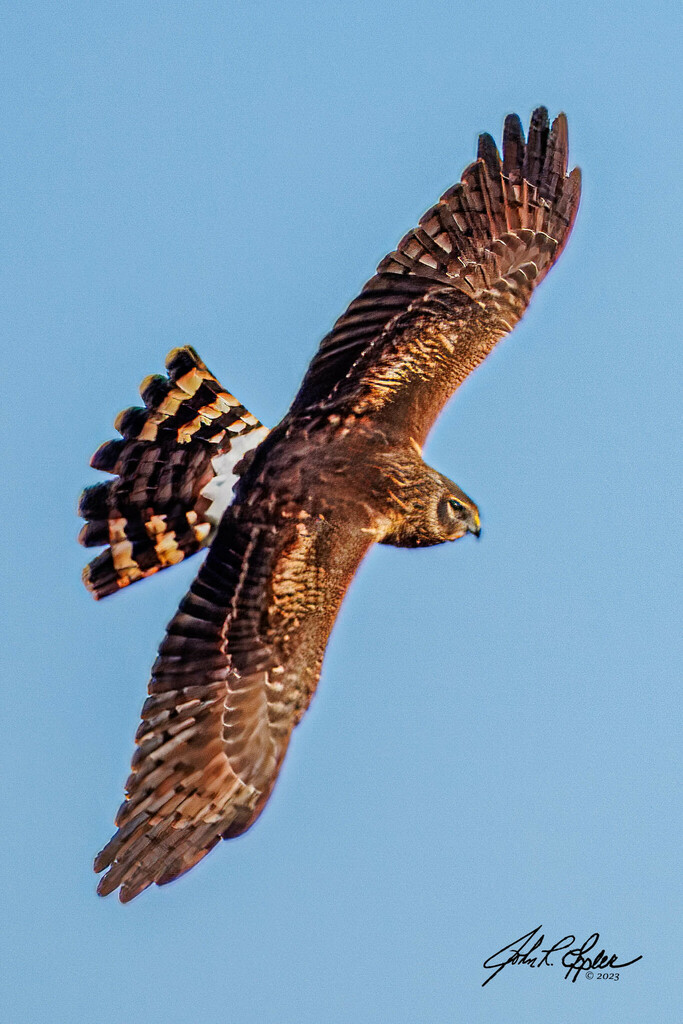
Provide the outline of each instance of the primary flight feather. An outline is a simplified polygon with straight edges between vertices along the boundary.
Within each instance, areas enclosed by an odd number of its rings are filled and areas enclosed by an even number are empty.
[[[329,634],[348,585],[372,542],[415,548],[480,533],[478,508],[456,484],[424,463],[420,450],[443,405],[467,376],[522,317],[533,292],[566,245],[580,201],[580,171],[567,172],[567,123],[562,113],[550,127],[545,107],[533,112],[527,139],[516,115],[505,118],[502,160],[490,135],[481,135],[477,159],[379,266],[377,272],[324,339],[285,418],[269,431],[221,386],[191,347],[176,349],[167,357],[167,376],[147,377],[140,388],[145,407],[125,410],[115,421],[123,439],[107,442],[94,454],[91,465],[116,476],[83,492],[79,510],[86,522],[79,539],[87,546],[107,546],[84,570],[85,585],[99,599],[209,546],[208,556],[168,628],[152,672],[124,800],[116,817],[117,832],[95,860],[102,896],[120,888],[120,900],[129,901],[152,883],[167,883],[196,864],[221,839],[241,834],[255,821],[270,795],[291,736],[315,691]]]

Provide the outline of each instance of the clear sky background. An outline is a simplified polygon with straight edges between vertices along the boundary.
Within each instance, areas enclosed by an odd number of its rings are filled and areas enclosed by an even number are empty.
[[[81,3],[5,5],[0,20],[0,246],[2,250],[4,585],[4,934],[7,1019],[14,1023],[183,1024],[200,1020],[263,1024],[457,1022],[552,1024],[680,1022],[675,983],[680,954],[676,789],[680,608],[680,321],[681,158],[680,15],[677,4],[382,2],[371,3]],[[192,343],[226,386],[269,426],[283,416],[319,340],[388,251],[473,159],[479,130],[500,136],[504,114],[543,104],[569,115],[571,159],[584,169],[584,198],[572,240],[523,322],[464,387],[433,431],[425,456],[480,503],[483,538],[418,552],[377,547],[362,567],[334,631],[317,697],[296,735],[274,796],[255,828],[220,848],[175,885],[149,890],[129,906],[95,897],[91,858],[110,837],[155,647],[198,565],[181,565],[98,605],[82,589],[75,505],[81,487],[98,479],[87,460],[172,346]],[[611,981],[565,982],[560,969],[509,968],[482,990],[484,958],[539,924],[551,939],[599,932],[608,952],[645,958]]]

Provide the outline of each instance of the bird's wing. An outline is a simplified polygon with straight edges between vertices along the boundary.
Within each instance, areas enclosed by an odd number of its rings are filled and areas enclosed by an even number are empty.
[[[535,110],[526,140],[518,117],[512,114],[505,120],[502,161],[492,137],[481,135],[477,160],[465,169],[460,180],[380,264],[377,272],[320,345],[289,413],[292,418],[322,414],[371,415],[374,420],[422,443],[445,401],[523,315],[535,288],[559,256],[569,236],[580,201],[580,170],[567,174],[567,124],[564,114],[558,116],[550,129],[546,108]]]
[[[293,728],[307,707],[316,686],[328,636],[345,591],[371,541],[350,525],[334,531],[310,500],[307,509],[284,502],[264,508],[263,503],[228,508],[204,565],[169,625],[153,669],[124,802],[116,818],[117,832],[94,862],[97,872],[108,868],[97,889],[104,896],[120,886],[120,899],[126,903],[153,882],[164,884],[190,869],[220,840],[241,834],[257,817],[272,789]]]
[[[79,503],[79,514],[87,521],[78,538],[85,547],[107,546],[84,568],[83,582],[97,600],[192,555],[210,542],[213,529],[229,500],[234,477],[230,471],[248,449],[256,447],[269,432],[236,398],[225,390],[190,346],[171,350],[166,360],[167,376],[153,375],[144,378],[139,390],[146,407],[134,407],[121,411],[114,425],[123,438],[103,443],[91,459],[92,467],[115,475],[115,479],[85,488]],[[212,513],[213,505],[220,506],[218,514]]]

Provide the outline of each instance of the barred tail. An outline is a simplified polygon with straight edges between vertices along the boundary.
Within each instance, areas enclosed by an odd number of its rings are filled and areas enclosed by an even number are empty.
[[[139,390],[146,407],[125,409],[114,422],[123,439],[105,442],[90,459],[94,468],[117,475],[114,480],[85,488],[79,503],[79,515],[87,521],[78,538],[85,547],[108,546],[84,568],[83,582],[97,600],[192,555],[210,542],[213,531],[231,499],[234,467],[247,451],[259,445],[268,430],[219,384],[191,346],[171,350],[166,360],[167,376],[153,375],[144,379]]]

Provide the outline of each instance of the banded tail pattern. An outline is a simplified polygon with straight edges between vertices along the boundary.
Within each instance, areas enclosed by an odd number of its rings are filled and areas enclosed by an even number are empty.
[[[114,425],[123,438],[106,442],[95,452],[90,463],[92,467],[115,475],[115,479],[86,488],[79,502],[79,515],[87,521],[78,538],[85,547],[107,546],[83,571],[83,582],[97,600],[186,558],[207,545],[231,497],[234,467],[247,451],[257,446],[269,431],[219,383],[191,346],[172,349],[166,360],[167,375],[151,375],[144,379],[139,389],[145,407],[131,407],[119,413]]]

